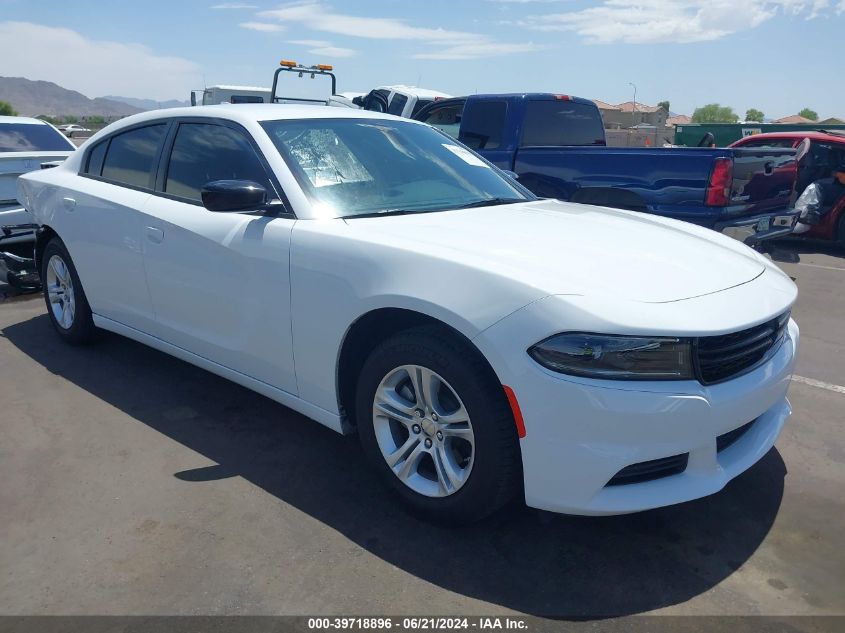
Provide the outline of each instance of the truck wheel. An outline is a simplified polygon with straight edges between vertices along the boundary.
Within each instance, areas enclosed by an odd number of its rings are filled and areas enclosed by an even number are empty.
[[[53,237],[43,251],[40,275],[42,280],[43,292],[49,317],[56,331],[62,339],[71,344],[83,344],[92,340],[96,332],[90,308],[76,270],[65,246],[58,237]]]
[[[365,453],[383,481],[415,515],[441,523],[456,524],[476,521],[492,513],[514,498],[521,482],[521,465],[516,427],[503,388],[476,350],[440,329],[426,326],[402,332],[386,340],[371,353],[360,373],[356,400],[359,437]]]

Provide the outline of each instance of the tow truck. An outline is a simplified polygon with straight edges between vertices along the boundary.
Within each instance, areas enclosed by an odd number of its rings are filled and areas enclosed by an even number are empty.
[[[333,66],[326,64],[318,64],[310,66],[301,65],[291,60],[281,60],[274,74],[271,88],[244,86],[220,85],[213,86],[200,90],[191,91],[191,105],[213,105],[225,103],[237,104],[242,103],[283,103],[325,105],[339,107],[356,108],[351,99],[337,93],[337,80],[333,70]],[[331,81],[331,93],[326,98],[313,98],[286,96],[282,96],[277,93],[280,75],[284,72],[295,73],[299,78],[308,77],[314,79],[318,76],[328,77]]]

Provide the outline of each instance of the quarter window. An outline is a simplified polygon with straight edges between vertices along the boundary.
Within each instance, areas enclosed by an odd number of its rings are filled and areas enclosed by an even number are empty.
[[[87,166],[85,173],[96,176],[101,176],[105,156],[108,145],[108,139],[95,146],[89,153]]]
[[[273,192],[266,172],[258,156],[244,134],[225,126],[200,123],[181,123],[178,129],[171,154],[164,192],[195,201],[201,201],[201,188],[209,182],[219,180],[246,180],[255,182],[265,187],[269,194]]]
[[[163,124],[159,124],[136,129],[116,135],[111,140],[102,166],[102,177],[120,184],[146,188],[150,187],[153,172],[160,145],[167,126]]]

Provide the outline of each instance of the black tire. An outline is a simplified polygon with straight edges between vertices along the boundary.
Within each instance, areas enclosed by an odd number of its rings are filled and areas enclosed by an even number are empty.
[[[42,254],[40,272],[44,297],[49,317],[56,332],[67,343],[77,345],[88,343],[94,339],[96,332],[96,328],[93,322],[92,313],[73,262],[63,242],[57,237],[53,237],[46,246]],[[53,257],[59,257],[66,267],[71,279],[74,299],[74,308],[72,321],[67,328],[58,321],[49,297],[51,289],[48,285],[48,268]]]
[[[366,360],[359,376],[356,395],[356,417],[360,441],[367,457],[383,481],[413,514],[430,521],[448,524],[463,524],[479,520],[493,513],[513,500],[522,486],[521,458],[515,421],[502,386],[482,356],[467,342],[441,328],[425,326],[398,333],[379,345]],[[430,497],[411,489],[389,468],[379,446],[374,425],[373,406],[377,389],[384,378],[402,365],[416,365],[432,370],[444,379],[463,403],[471,421],[474,438],[474,451],[472,467],[462,486],[447,496]]]

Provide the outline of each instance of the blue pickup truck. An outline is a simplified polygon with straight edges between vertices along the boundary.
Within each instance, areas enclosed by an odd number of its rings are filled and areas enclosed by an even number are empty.
[[[427,123],[456,138],[500,168],[515,173],[522,184],[539,196],[652,213],[731,233],[750,244],[791,232],[796,214],[789,209],[797,173],[795,150],[776,148],[731,149],[727,148],[607,148],[601,115],[594,102],[572,96],[540,93],[476,95],[439,100],[422,109],[412,118]]]

